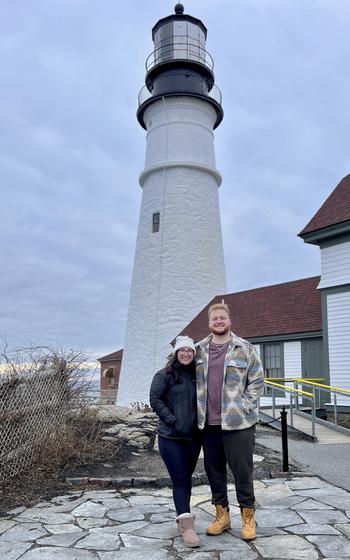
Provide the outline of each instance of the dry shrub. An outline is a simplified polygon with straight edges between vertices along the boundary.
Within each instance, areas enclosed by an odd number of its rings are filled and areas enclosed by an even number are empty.
[[[59,350],[45,347],[31,347],[10,352],[6,347],[0,355],[0,363],[2,367],[0,378],[0,503],[10,505],[31,503],[58,490],[57,485],[62,484],[62,470],[66,464],[82,465],[92,462],[107,460],[116,455],[118,447],[101,439],[103,424],[98,420],[96,411],[91,408],[89,393],[91,386],[84,368],[85,356],[79,352]]]

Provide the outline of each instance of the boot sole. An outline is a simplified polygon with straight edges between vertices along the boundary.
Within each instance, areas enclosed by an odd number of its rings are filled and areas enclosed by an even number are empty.
[[[243,538],[242,536],[242,539],[243,541],[248,542],[252,541],[256,539],[256,536],[248,538]]]
[[[209,536],[218,536],[225,532],[226,531],[230,530],[231,529],[231,525],[226,527],[220,532],[217,532],[213,533],[206,531],[206,534]]]

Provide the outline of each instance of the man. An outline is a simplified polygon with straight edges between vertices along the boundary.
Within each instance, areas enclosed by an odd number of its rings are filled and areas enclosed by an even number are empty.
[[[258,421],[256,409],[257,402],[263,391],[264,381],[263,369],[258,355],[253,345],[231,332],[231,323],[229,309],[226,304],[213,304],[208,311],[210,335],[197,344],[197,391],[198,425],[203,432],[204,462],[212,493],[212,502],[216,508],[216,518],[207,530],[207,535],[218,535],[231,527],[227,490],[227,462],[235,479],[237,500],[242,513],[242,538],[248,541],[256,538],[254,511],[253,464],[253,451],[255,440],[255,425]]]

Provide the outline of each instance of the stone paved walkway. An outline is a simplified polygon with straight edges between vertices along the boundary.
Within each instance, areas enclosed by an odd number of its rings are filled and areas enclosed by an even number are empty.
[[[193,491],[193,510],[196,515],[196,523],[201,541],[200,549],[193,550],[185,549],[174,522],[175,515],[170,489],[152,490],[115,490],[76,492],[54,498],[49,502],[40,503],[31,508],[21,508],[8,512],[7,517],[0,519],[0,560],[108,560],[173,560],[177,559],[210,560],[301,559],[312,560],[324,558],[331,559],[350,559],[350,493],[329,484],[316,477],[300,477],[289,481],[282,478],[255,482],[257,505],[258,539],[248,544],[240,540],[240,517],[233,486],[230,486],[232,529],[218,537],[207,537],[204,530],[212,518],[214,508],[210,502],[210,495],[208,486],[196,486]]]

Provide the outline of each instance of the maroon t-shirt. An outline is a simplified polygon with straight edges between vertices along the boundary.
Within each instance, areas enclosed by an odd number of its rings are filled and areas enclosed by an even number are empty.
[[[226,355],[230,341],[221,345],[210,342],[209,345],[208,377],[207,384],[207,423],[210,425],[221,425],[221,399],[224,376],[224,364]]]

